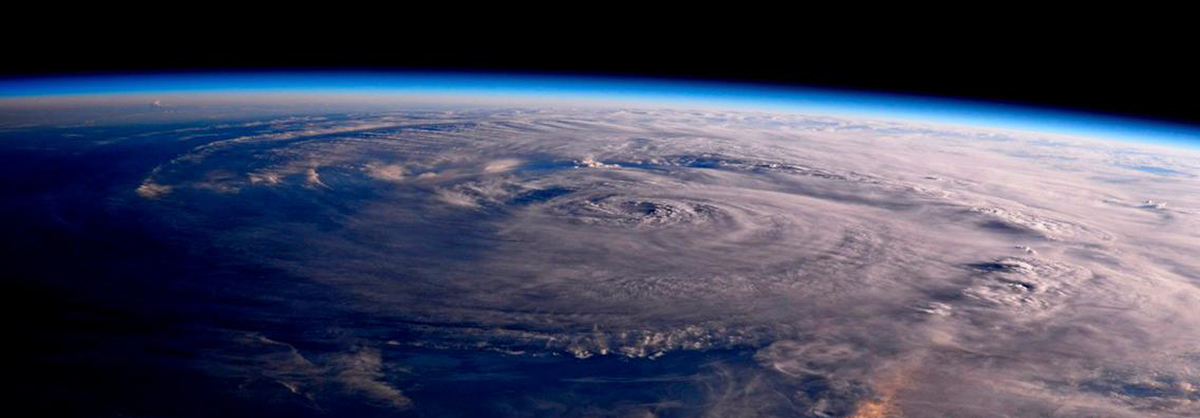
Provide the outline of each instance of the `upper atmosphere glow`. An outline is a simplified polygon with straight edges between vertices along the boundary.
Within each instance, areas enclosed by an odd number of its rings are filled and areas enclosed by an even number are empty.
[[[1200,147],[1200,128],[1189,126],[1060,110],[946,99],[820,89],[704,81],[683,81],[651,79],[455,73],[391,73],[345,72],[301,73],[276,72],[272,73],[212,73],[53,77],[0,80],[0,98],[13,99],[56,96],[208,92],[267,93],[329,93],[398,94],[431,93],[481,94],[578,100],[621,101],[746,107],[790,111],[820,112],[991,126],[1069,135],[1193,147]]]

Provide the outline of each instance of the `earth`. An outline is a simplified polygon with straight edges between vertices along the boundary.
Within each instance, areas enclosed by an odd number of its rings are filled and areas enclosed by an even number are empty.
[[[45,415],[133,417],[191,416],[634,417],[1184,417],[1200,415],[1200,154],[1192,148],[923,121],[736,109],[529,103],[297,107],[188,105],[149,99],[137,106],[9,106],[0,121],[0,177],[9,404]]]

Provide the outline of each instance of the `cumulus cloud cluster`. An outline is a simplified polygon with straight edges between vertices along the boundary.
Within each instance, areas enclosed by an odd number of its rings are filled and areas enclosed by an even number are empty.
[[[381,355],[378,349],[363,346],[353,347],[347,350],[310,358],[295,347],[285,342],[277,341],[257,333],[235,333],[227,332],[222,335],[233,343],[218,350],[210,350],[194,361],[205,373],[234,382],[241,387],[256,385],[279,385],[292,399],[277,400],[281,404],[299,404],[310,411],[320,411],[324,403],[347,394],[379,407],[402,411],[411,407],[411,400],[385,380]]]
[[[213,239],[239,243],[247,257],[336,289],[351,308],[411,332],[423,347],[485,348],[528,355],[623,356],[649,361],[681,350],[750,347],[757,367],[723,371],[726,380],[757,383],[713,395],[712,412],[750,403],[808,416],[1193,416],[1200,413],[1200,319],[1193,315],[1200,303],[1198,154],[1187,151],[976,129],[772,114],[671,111],[480,111],[451,114],[381,114],[342,119],[290,121],[268,132],[211,143],[159,166],[136,191],[162,207],[164,216],[223,216],[190,203],[213,194],[264,206],[263,213],[215,233]],[[395,407],[409,407],[409,399],[381,381],[378,352],[367,346],[329,364],[323,376]],[[286,367],[313,368],[288,356]],[[815,381],[820,389],[785,391]],[[299,200],[304,213],[282,212]]]

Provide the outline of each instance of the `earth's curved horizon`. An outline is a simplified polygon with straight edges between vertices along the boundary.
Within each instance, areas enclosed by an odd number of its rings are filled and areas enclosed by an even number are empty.
[[[255,90],[252,76],[224,88],[135,88],[112,80],[54,90],[39,84],[0,83],[0,160],[4,167],[4,252],[10,329],[24,344],[11,349],[19,402],[46,414],[89,416],[210,416],[1019,417],[1184,417],[1200,415],[1200,182],[1194,128],[887,97],[817,93],[785,95],[745,88],[727,95],[716,85],[655,89],[655,84],[580,84],[495,78],[424,86],[420,77],[382,87],[374,80]]]

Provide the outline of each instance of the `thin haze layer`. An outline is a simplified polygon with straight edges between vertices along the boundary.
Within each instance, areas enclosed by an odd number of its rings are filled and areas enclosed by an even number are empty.
[[[1194,147],[1200,131],[1192,126],[1082,113],[1061,109],[1045,109],[949,99],[785,86],[634,78],[547,76],[504,74],[393,72],[278,72],[232,73],[134,74],[115,76],[0,79],[0,127],[5,124],[15,109],[19,119],[46,116],[43,109],[27,112],[34,105],[67,106],[84,102],[107,102],[109,108],[116,101],[175,105],[202,102],[268,102],[293,106],[334,101],[341,106],[386,103],[394,105],[418,98],[422,101],[451,101],[458,104],[507,102],[520,106],[548,102],[577,104],[603,102],[621,106],[637,103],[677,108],[703,106],[827,114],[866,115],[877,118],[905,118],[1044,131],[1053,133]]]

